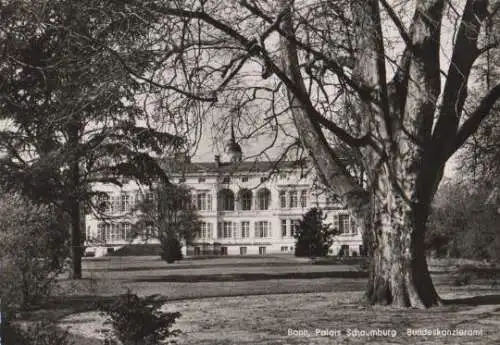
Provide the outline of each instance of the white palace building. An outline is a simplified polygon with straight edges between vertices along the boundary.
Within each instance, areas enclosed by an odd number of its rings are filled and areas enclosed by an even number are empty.
[[[336,202],[334,197],[330,197],[315,185],[314,174],[305,172],[304,163],[290,162],[243,162],[241,146],[235,142],[233,135],[228,145],[224,161],[218,156],[211,162],[192,162],[184,154],[164,163],[165,167],[171,182],[186,185],[191,190],[193,202],[201,218],[199,234],[189,248],[183,248],[186,255],[260,255],[289,253],[293,254],[295,242],[294,234],[298,221],[311,207],[320,207],[326,216],[325,222],[329,222],[340,231],[330,251],[332,255],[358,255],[363,252],[361,235],[349,213]],[[103,248],[118,247],[131,243],[143,243],[145,238],[131,239],[131,229],[137,218],[132,211],[136,202],[149,194],[143,187],[133,182],[129,182],[120,187],[113,185],[99,185],[94,188],[105,193],[106,205],[103,215],[87,214],[86,219],[86,245]]]

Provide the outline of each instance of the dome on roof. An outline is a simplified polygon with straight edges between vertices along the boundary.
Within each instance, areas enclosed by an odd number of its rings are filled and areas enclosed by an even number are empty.
[[[234,163],[236,162],[240,162],[242,159],[242,149],[240,145],[235,141],[234,127],[232,127],[231,130],[231,137],[226,146],[226,152],[229,156],[230,161]]]
[[[242,150],[240,145],[232,138],[228,143],[226,146],[226,150],[228,153],[235,152],[242,153]]]

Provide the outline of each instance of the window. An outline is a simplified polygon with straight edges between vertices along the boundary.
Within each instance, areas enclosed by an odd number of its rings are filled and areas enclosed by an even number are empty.
[[[345,214],[341,214],[340,216],[339,214],[339,230],[341,234],[344,234],[349,233],[349,215]]]
[[[201,177],[199,179],[198,177],[198,182],[201,183],[205,182],[206,181],[205,178]]]
[[[231,222],[223,222],[222,237],[225,238],[231,238],[232,236],[233,223]]]
[[[246,255],[247,253],[247,247],[240,247],[240,255]]]
[[[299,224],[299,220],[293,219],[295,220],[290,220],[290,236],[293,237],[294,237],[297,232],[297,231]]]
[[[289,207],[292,208],[297,208],[298,206],[298,195],[297,191],[290,191],[290,203]]]
[[[116,195],[111,197],[111,212],[119,212],[121,208],[121,202],[120,195]]]
[[[224,184],[230,183],[230,177],[226,176],[225,178],[224,176],[222,183],[226,183]]]
[[[121,223],[121,228],[120,239],[122,240],[126,240],[131,237],[130,236],[131,224],[129,223],[123,222],[125,223]]]
[[[234,209],[234,194],[231,190],[227,189],[224,189],[219,192],[219,209],[225,211],[233,211]]]
[[[199,238],[202,239],[208,240],[213,238],[213,225],[212,223],[202,222],[200,223]]]
[[[266,255],[266,247],[259,247],[259,255]]]
[[[281,246],[281,252],[288,252],[288,246]]]
[[[282,190],[280,192],[279,190],[280,207],[281,208],[285,208],[287,207],[286,196],[286,191]]]
[[[248,177],[247,176],[243,176],[242,178],[241,176],[241,181],[244,182],[248,182]]]
[[[287,221],[286,219],[282,219],[281,222],[281,231],[282,237],[286,237],[287,235]]]
[[[252,193],[251,191],[247,189],[243,189],[240,193],[240,206],[241,210],[251,210],[252,204]]]
[[[106,223],[99,223],[98,226],[98,230],[97,239],[100,241],[105,242],[107,237],[107,234],[109,234],[109,230],[110,224]]]
[[[129,197],[128,193],[122,193],[121,196],[121,200],[120,211],[123,212],[128,212],[130,209],[130,195]]]
[[[258,238],[262,238],[271,237],[271,233],[269,223],[268,221],[257,221],[259,222],[255,222],[255,237]]]
[[[307,206],[307,192],[306,190],[302,190],[300,193],[300,207],[302,208],[306,208]]]
[[[120,240],[120,228],[119,224],[115,223],[112,223],[111,226],[111,236],[110,240],[113,242],[119,240]]]
[[[250,228],[250,222],[246,221],[242,221],[241,224],[241,238],[249,238]]]
[[[226,247],[221,247],[220,250],[220,254],[223,256],[227,256],[228,254],[228,248]]]
[[[198,192],[196,196],[196,208],[199,210],[211,210],[212,208],[212,199],[211,195],[207,192]]]
[[[260,210],[265,210],[269,209],[270,205],[270,201],[271,195],[269,189],[265,188],[258,191],[257,196],[258,200],[257,204],[257,208]]]

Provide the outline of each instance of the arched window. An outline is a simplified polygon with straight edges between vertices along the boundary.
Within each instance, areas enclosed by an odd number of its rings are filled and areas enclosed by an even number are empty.
[[[219,206],[219,210],[228,211],[233,211],[234,209],[234,201],[235,199],[233,191],[229,189],[224,189],[219,192],[219,198],[218,202]]]
[[[240,209],[243,210],[251,210],[252,206],[252,200],[253,198],[252,193],[251,191],[247,189],[244,189],[239,192],[240,205]]]
[[[270,205],[271,193],[268,188],[263,188],[258,191],[257,196],[257,208],[260,210],[265,210],[269,209]]]

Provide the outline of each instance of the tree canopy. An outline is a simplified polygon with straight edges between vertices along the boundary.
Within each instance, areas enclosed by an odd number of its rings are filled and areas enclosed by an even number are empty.
[[[151,71],[154,66],[152,54],[148,54],[140,47],[141,39],[149,34],[149,26],[136,17],[125,17],[119,13],[125,9],[124,4],[114,3],[104,7],[97,1],[85,3],[61,0],[47,3],[35,1],[22,2],[14,1],[2,2],[0,9],[1,30],[0,49],[0,119],[5,124],[0,131],[0,179],[8,188],[21,191],[35,200],[52,203],[68,213],[72,220],[72,241],[75,277],[80,277],[81,225],[83,208],[92,209],[93,184],[99,182],[121,183],[122,178],[136,178],[144,182],[167,178],[155,159],[167,149],[180,144],[182,140],[177,136],[148,125],[146,110],[138,102],[138,97],[150,88],[133,78],[123,64],[143,75]],[[121,51],[119,56],[110,51],[109,45]]]

